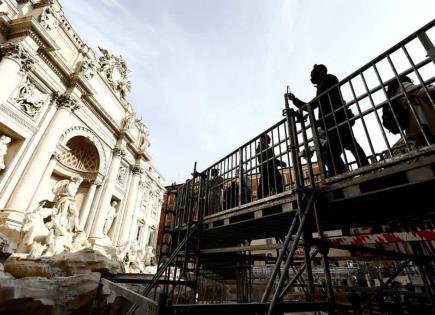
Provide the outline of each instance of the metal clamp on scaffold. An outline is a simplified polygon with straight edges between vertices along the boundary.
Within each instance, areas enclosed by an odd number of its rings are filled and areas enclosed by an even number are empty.
[[[191,175],[195,178],[200,177],[203,179],[207,178],[206,177],[206,175],[204,173],[200,172],[199,172],[195,170]]]
[[[296,110],[289,108],[284,108],[282,111],[282,116],[287,117],[287,116],[295,118],[297,122],[302,122],[300,121],[306,120],[306,119],[302,113]]]

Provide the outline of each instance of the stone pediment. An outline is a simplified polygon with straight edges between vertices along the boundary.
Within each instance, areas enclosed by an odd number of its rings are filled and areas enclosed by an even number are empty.
[[[128,74],[129,72],[126,61],[121,57],[123,56],[118,57],[114,55],[109,53],[106,49],[99,47],[100,52],[103,54],[99,59],[99,71],[102,72],[103,76],[108,83],[121,98],[125,98],[127,94],[131,91],[131,83],[128,79]]]

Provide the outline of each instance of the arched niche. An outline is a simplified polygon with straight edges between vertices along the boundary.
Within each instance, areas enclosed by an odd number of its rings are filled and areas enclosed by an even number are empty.
[[[79,154],[85,154],[88,158],[85,164],[89,167],[94,164],[88,159],[92,157],[97,155],[94,153],[98,153],[98,168],[96,171],[102,176],[106,175],[107,165],[107,161],[106,154],[100,139],[98,137],[93,131],[85,127],[81,126],[75,126],[68,129],[64,132],[60,138],[59,144],[60,152],[61,164],[66,165],[62,161],[63,158],[68,158],[68,154],[65,153],[66,150],[70,150],[71,145],[75,147],[81,142],[90,150],[87,153],[83,151]],[[87,171],[82,169],[85,166],[79,166],[79,169],[73,168],[77,170]],[[67,166],[71,166],[69,163]]]

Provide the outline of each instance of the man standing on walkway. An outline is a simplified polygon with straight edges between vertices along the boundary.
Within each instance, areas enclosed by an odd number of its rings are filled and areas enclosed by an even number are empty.
[[[354,121],[345,121],[354,116],[352,112],[344,107],[345,103],[342,99],[338,84],[338,80],[336,76],[328,73],[325,65],[315,65],[311,73],[311,82],[317,87],[317,91],[315,100],[311,101],[312,109],[319,108],[318,120],[316,122],[316,126],[321,128],[325,132],[327,140],[327,145],[324,149],[322,156],[325,165],[328,169],[328,174],[331,176],[346,172],[348,169],[341,157],[345,149],[351,151],[355,158],[359,167],[364,166],[369,164],[366,154],[354,137],[351,127]],[[298,99],[290,92],[287,96],[298,108],[302,108],[306,110],[306,103]]]

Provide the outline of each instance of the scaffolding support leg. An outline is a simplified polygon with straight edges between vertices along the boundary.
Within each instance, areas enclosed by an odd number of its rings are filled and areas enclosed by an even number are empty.
[[[306,300],[308,301],[312,301],[314,297],[314,282],[312,270],[311,259],[310,255],[311,247],[309,244],[310,238],[310,237],[309,233],[305,232],[303,234],[303,240],[304,258],[304,262],[306,267],[307,279],[307,293]]]
[[[424,285],[426,296],[427,294],[428,299],[431,304],[432,312],[435,313],[435,300],[430,283],[428,279],[430,276],[426,271],[426,269],[423,262],[419,261],[416,263]]]
[[[326,290],[328,301],[330,305],[329,312],[327,313],[331,314],[335,314],[335,298],[331,274],[329,263],[328,255],[329,251],[329,247],[325,246],[321,245],[323,246],[320,246],[319,251],[321,253],[322,257],[322,262],[324,270],[324,277],[326,286]]]
[[[367,308],[375,299],[379,297],[382,293],[395,278],[402,272],[405,267],[409,264],[410,260],[407,260],[401,264],[393,275],[390,276],[390,277],[379,289],[359,310],[355,312],[356,315],[360,315],[363,314],[365,308]]]

